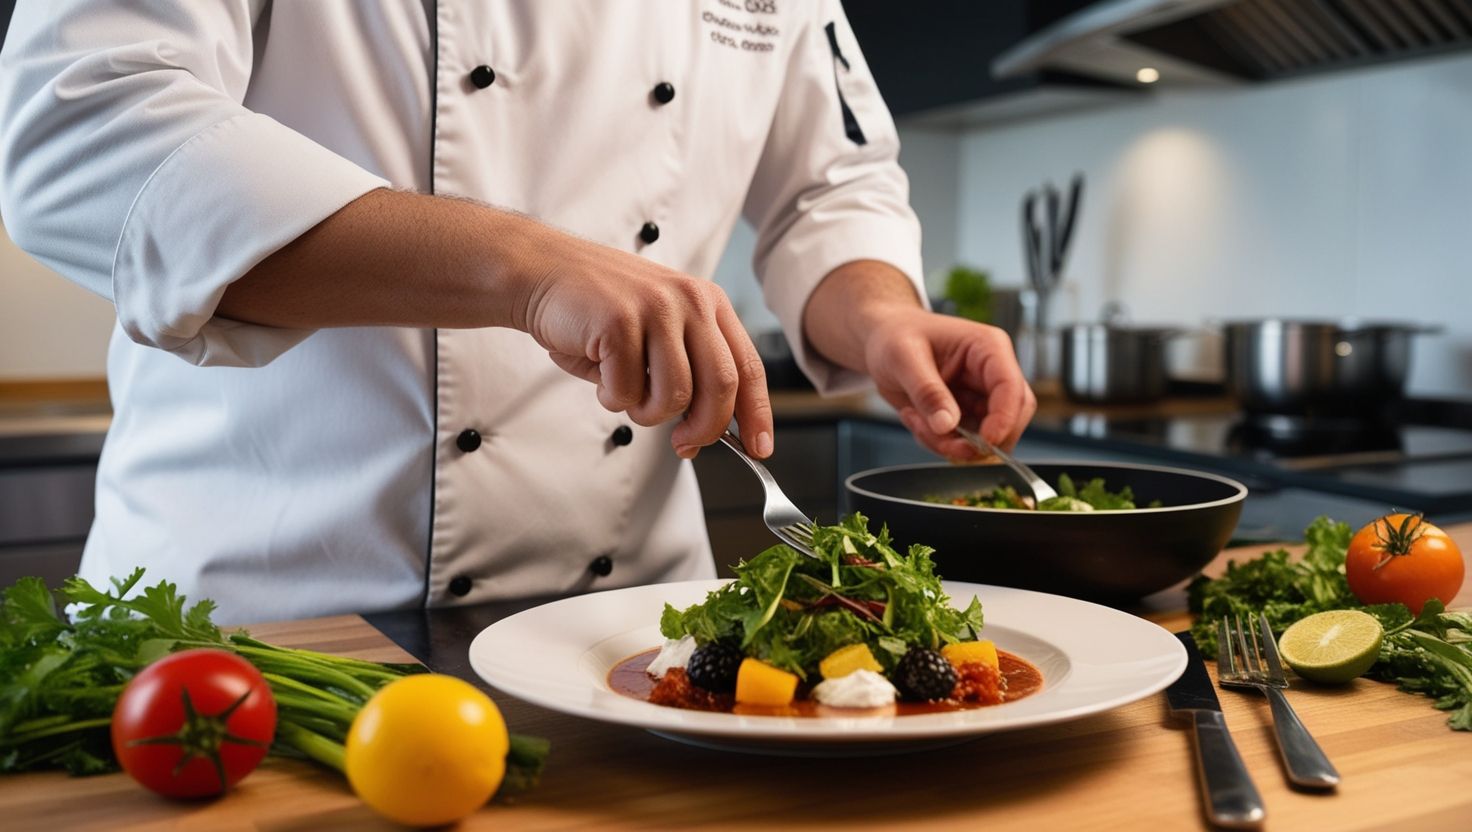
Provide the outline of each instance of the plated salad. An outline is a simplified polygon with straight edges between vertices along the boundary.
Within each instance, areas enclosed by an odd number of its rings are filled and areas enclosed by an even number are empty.
[[[1103,478],[1092,478],[1081,489],[1067,473],[1061,473],[1056,488],[1059,496],[1043,500],[1037,504],[1036,510],[1067,512],[1104,510],[1130,510],[1139,508],[1131,488],[1127,485],[1116,491],[1109,491]],[[926,502],[981,508],[1032,510],[1033,506],[1011,486],[1004,485],[993,489],[948,497],[928,496]],[[1160,500],[1155,500],[1144,506],[1150,508],[1160,507]]]
[[[666,645],[624,660],[609,675],[614,690],[659,704],[705,710],[818,715],[831,708],[898,708],[903,712],[940,710],[996,704],[1027,695],[1040,687],[1043,679],[1031,665],[981,638],[984,622],[981,602],[974,596],[963,608],[953,606],[934,570],[930,547],[913,545],[903,555],[892,546],[886,529],[872,534],[864,516],[855,513],[836,525],[819,527],[814,534],[815,559],[779,544],[736,566],[737,578],[683,611],[666,604],[659,625]]]

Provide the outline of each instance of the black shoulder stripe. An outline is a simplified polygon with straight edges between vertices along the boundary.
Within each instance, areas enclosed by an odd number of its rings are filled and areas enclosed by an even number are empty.
[[[838,68],[840,64],[845,71],[850,70],[850,65],[848,61],[843,55],[839,46],[836,34],[836,23],[831,21],[825,25],[825,30],[835,64],[834,68],[835,88],[841,111],[843,127],[846,136],[857,145],[863,145],[867,143],[866,137],[853,112],[844,98],[841,87],[838,83]]]

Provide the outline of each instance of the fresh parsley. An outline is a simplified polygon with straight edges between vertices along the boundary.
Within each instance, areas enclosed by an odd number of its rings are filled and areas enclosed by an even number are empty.
[[[1401,689],[1433,697],[1435,707],[1452,712],[1448,723],[1455,730],[1472,730],[1472,612],[1447,612],[1439,601],[1429,600],[1418,617],[1402,604],[1362,605],[1349,589],[1344,566],[1353,528],[1321,516],[1305,530],[1306,551],[1301,559],[1294,561],[1286,550],[1278,549],[1241,563],[1231,562],[1221,578],[1196,577],[1188,588],[1189,609],[1199,617],[1191,631],[1200,649],[1209,657],[1217,654],[1217,622],[1223,617],[1250,620],[1262,611],[1277,637],[1293,623],[1312,614],[1333,609],[1360,609],[1379,619],[1385,631],[1379,658],[1368,674],[1373,678],[1397,684]]]
[[[383,664],[263,643],[242,630],[224,634],[210,619],[216,605],[206,599],[188,606],[174,584],[164,581],[134,593],[145,572],[140,567],[124,580],[113,579],[111,591],[101,590],[74,576],[53,593],[40,578],[23,578],[4,590],[0,608],[0,773],[60,767],[74,774],[94,774],[117,770],[109,733],[110,717],[124,686],[142,667],[171,652],[198,647],[230,650],[256,665],[270,685],[279,711],[274,753],[305,757],[342,771],[345,735],[363,704],[388,682],[426,670],[418,664]],[[546,752],[545,740],[513,736],[507,780],[519,786],[532,782]],[[63,611],[75,604],[75,613],[69,617]]]

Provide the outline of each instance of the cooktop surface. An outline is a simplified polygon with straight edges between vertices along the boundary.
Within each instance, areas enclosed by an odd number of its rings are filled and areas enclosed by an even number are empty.
[[[1054,436],[1114,444],[1121,450],[1148,453],[1156,458],[1263,478],[1276,483],[1337,492],[1423,510],[1472,510],[1472,430],[1417,424],[1362,423],[1349,420],[1334,422],[1277,416],[1249,418],[1240,414],[1187,415],[1164,418],[1114,418],[1104,414],[1074,414],[1042,427]]]

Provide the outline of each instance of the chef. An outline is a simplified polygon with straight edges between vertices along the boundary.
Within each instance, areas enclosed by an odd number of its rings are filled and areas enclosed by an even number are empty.
[[[99,465],[95,520],[81,572],[96,582],[146,566],[149,580],[174,579],[189,596],[216,598],[223,621],[261,620],[574,592],[714,575],[691,458],[735,418],[745,445],[760,457],[777,448],[761,363],[724,294],[708,279],[740,215],[758,230],[755,272],[808,377],[830,395],[874,384],[924,445],[954,458],[970,453],[950,434],[963,413],[979,416],[987,439],[1010,447],[1036,406],[1000,331],[925,310],[917,227],[897,157],[897,134],[837,0],[700,0],[693,2],[234,0],[137,4],[103,0],[20,0],[0,56],[0,214],[17,245],[117,307],[107,371],[115,415]]]

